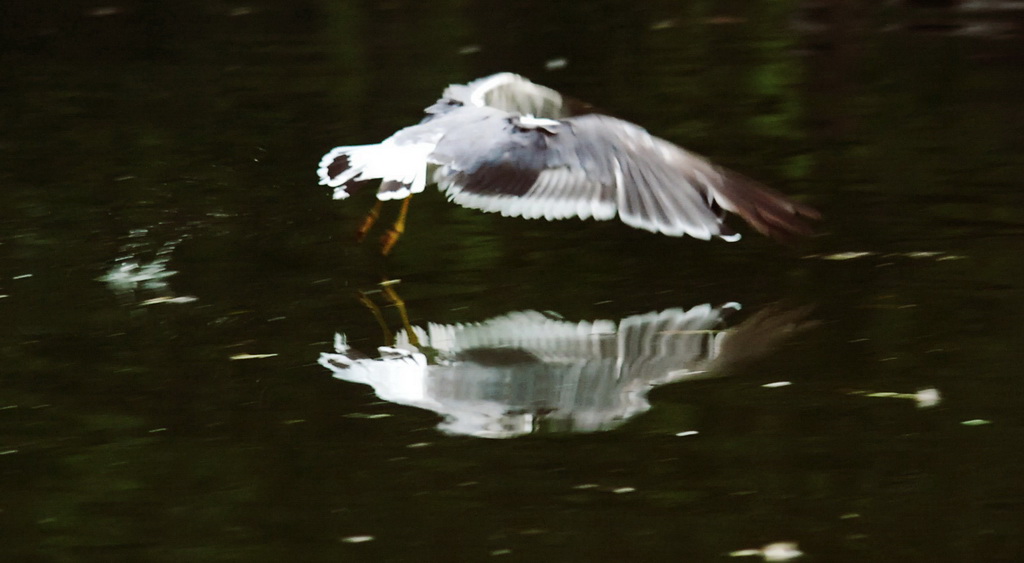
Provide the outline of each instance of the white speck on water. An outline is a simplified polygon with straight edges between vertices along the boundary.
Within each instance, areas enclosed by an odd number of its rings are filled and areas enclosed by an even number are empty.
[[[354,543],[352,544],[369,542],[375,540],[375,537],[370,535],[357,535],[355,536],[350,536],[342,538],[341,541],[345,543]]]
[[[545,62],[544,66],[546,70],[551,71],[565,69],[568,65],[568,59],[563,57],[557,57],[549,60]]]
[[[759,549],[747,549],[730,552],[729,556],[734,557],[760,556],[766,561],[788,561],[794,559],[803,555],[795,542],[778,542],[766,545]]]
[[[918,408],[928,408],[936,406],[941,402],[941,396],[938,390],[934,388],[927,388],[918,391],[915,395],[915,400],[917,404]]]

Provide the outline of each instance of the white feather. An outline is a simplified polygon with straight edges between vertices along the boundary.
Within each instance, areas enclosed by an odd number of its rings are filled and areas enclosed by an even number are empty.
[[[427,157],[434,148],[436,143],[421,143],[399,144],[389,138],[380,144],[336,147],[326,154],[321,161],[318,171],[321,184],[335,188],[334,199],[344,199],[349,196],[346,185],[350,181],[377,179],[384,181],[394,181],[409,186],[408,189],[398,189],[377,193],[380,200],[403,199],[412,194],[424,191],[427,178]],[[349,168],[334,177],[329,176],[328,167],[342,154],[348,158]]]

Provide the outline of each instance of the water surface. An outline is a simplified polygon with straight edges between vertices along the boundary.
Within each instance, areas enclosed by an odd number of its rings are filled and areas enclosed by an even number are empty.
[[[760,2],[392,3],[266,1],[249,4],[33,2],[1,8],[0,189],[0,541],[6,559],[24,561],[447,561],[462,560],[711,561],[785,540],[816,561],[1017,561],[1024,553],[1021,352],[1024,132],[1022,14],[1009,9],[959,10],[890,5],[884,9]],[[414,199],[407,234],[389,259],[379,256],[374,238],[357,245],[351,233],[372,202],[368,191],[338,203],[315,180],[316,162],[333,145],[375,142],[417,119],[445,86],[507,69],[555,87],[780,189],[824,211],[819,237],[788,248],[750,233],[733,244],[656,236],[613,222],[530,222],[456,208],[434,191]],[[500,366],[501,383],[480,388],[531,422],[493,440],[453,431],[451,412],[382,400],[370,386],[337,379],[318,359],[334,350],[336,333],[370,362],[406,327],[396,303],[377,292],[390,279],[413,327],[481,326],[525,312],[636,350],[597,355],[615,365],[666,358],[681,364],[627,384],[617,372],[551,371],[546,345],[509,345],[447,356],[436,341],[423,358]],[[572,379],[633,400],[596,424],[569,423],[546,397]],[[629,325],[697,311],[727,313],[694,327],[661,327],[634,341]],[[742,340],[737,362],[715,363],[722,339],[745,326],[767,338]],[[672,360],[684,341],[695,363]],[[381,322],[359,295],[371,295]]]

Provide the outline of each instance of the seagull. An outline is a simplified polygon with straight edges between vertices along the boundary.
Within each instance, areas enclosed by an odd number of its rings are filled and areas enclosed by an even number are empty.
[[[380,400],[434,411],[445,418],[437,428],[446,433],[491,438],[508,438],[535,432],[591,432],[614,428],[652,408],[646,397],[654,388],[673,383],[727,375],[766,355],[791,338],[818,325],[809,306],[769,305],[737,324],[730,319],[743,308],[736,301],[719,305],[703,304],[686,309],[679,307],[610,319],[573,322],[553,312],[513,311],[479,322],[411,324],[401,307],[403,329],[392,335],[376,310],[387,344],[377,348],[378,357],[372,358],[349,346],[345,333],[335,333],[333,351],[320,354],[319,363],[338,379],[371,386]],[[384,287],[385,297],[401,301],[391,288]]]
[[[821,219],[819,212],[747,177],[714,164],[703,157],[653,135],[638,125],[593,111],[591,107],[516,74],[503,72],[462,84],[449,85],[437,102],[426,108],[422,122],[400,130],[378,144],[336,147],[323,156],[318,167],[319,184],[333,188],[333,199],[347,199],[361,181],[379,179],[378,201],[356,233],[360,240],[378,219],[383,201],[403,200],[396,223],[382,236],[382,253],[388,255],[404,231],[411,196],[424,191],[428,183],[435,183],[451,202],[469,208],[521,218],[620,220],[631,227],[675,237],[689,236],[700,239],[739,240],[740,234],[725,223],[726,212],[737,214],[761,233],[784,242],[812,234],[810,221]]]
[[[620,320],[568,321],[551,312],[515,311],[480,322],[411,326],[396,334],[393,346],[379,346],[377,359],[369,357],[350,347],[344,333],[335,333],[333,352],[322,353],[318,361],[338,379],[371,386],[378,398],[386,401],[433,411],[445,417],[438,428],[448,434],[495,438],[509,438],[535,432],[591,432],[614,428],[651,408],[646,396],[653,388],[678,381],[718,376],[716,359],[727,336],[725,319],[741,308],[737,302],[718,307],[706,304],[687,310],[676,308],[627,317]]]

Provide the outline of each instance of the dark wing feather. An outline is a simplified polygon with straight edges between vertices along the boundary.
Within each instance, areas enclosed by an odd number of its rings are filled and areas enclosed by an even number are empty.
[[[721,204],[723,208],[738,215],[761,233],[781,242],[790,243],[800,238],[812,235],[814,231],[811,222],[823,219],[820,212],[810,206],[794,201],[783,194],[735,172],[719,169],[723,180],[716,189],[716,198]]]

